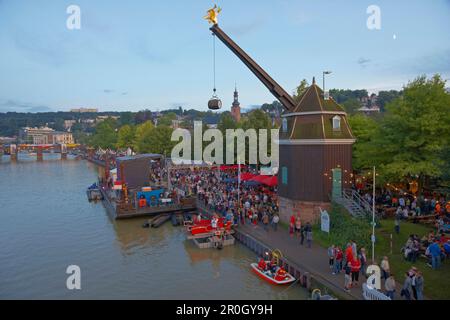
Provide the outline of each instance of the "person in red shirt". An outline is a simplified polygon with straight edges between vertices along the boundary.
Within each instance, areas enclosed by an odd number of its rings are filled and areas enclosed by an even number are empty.
[[[347,247],[345,251],[346,262],[350,262],[352,261],[355,254],[354,255],[353,250],[351,244],[349,244],[348,242]]]
[[[361,267],[361,263],[360,259],[356,256],[354,256],[351,262],[351,266],[352,282],[353,285],[356,286],[358,285],[359,275]]]
[[[262,258],[261,257],[258,264],[258,268],[263,271],[265,271],[267,266],[267,265],[264,259]]]
[[[294,231],[295,223],[296,219],[294,214],[292,214],[290,218],[289,231],[290,236],[292,237],[294,233]]]

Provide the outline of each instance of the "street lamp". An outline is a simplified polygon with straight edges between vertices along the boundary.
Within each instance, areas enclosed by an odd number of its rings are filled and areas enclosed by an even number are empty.
[[[325,91],[326,93],[325,88],[325,77],[326,73],[327,75],[332,73],[332,71],[323,71],[323,86],[324,98],[325,100]]]

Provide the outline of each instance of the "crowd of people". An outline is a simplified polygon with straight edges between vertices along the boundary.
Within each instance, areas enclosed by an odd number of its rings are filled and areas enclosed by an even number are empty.
[[[170,173],[171,182],[171,186],[186,196],[196,195],[199,201],[205,208],[218,213],[224,216],[228,214],[233,216],[236,223],[249,224],[257,225],[261,223],[266,231],[268,231],[271,223],[275,231],[279,222],[277,192],[276,187],[268,187],[263,185],[244,182],[238,182],[238,174],[236,170],[213,170],[209,167],[203,168],[200,167],[193,170],[189,168],[180,169]]]

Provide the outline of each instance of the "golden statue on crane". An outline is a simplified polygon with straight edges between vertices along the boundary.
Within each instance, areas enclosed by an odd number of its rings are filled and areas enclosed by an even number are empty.
[[[207,14],[204,18],[210,23],[216,25],[214,24],[218,24],[218,15],[221,11],[221,8],[216,5],[215,4],[213,8],[208,10],[207,13]]]

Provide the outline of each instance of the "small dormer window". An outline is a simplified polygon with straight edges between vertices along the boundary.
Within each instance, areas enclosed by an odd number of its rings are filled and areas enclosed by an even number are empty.
[[[288,128],[287,120],[288,119],[284,118],[282,120],[282,132],[285,133],[287,132]]]
[[[333,130],[338,131],[342,130],[341,129],[341,117],[337,115],[332,118]]]

